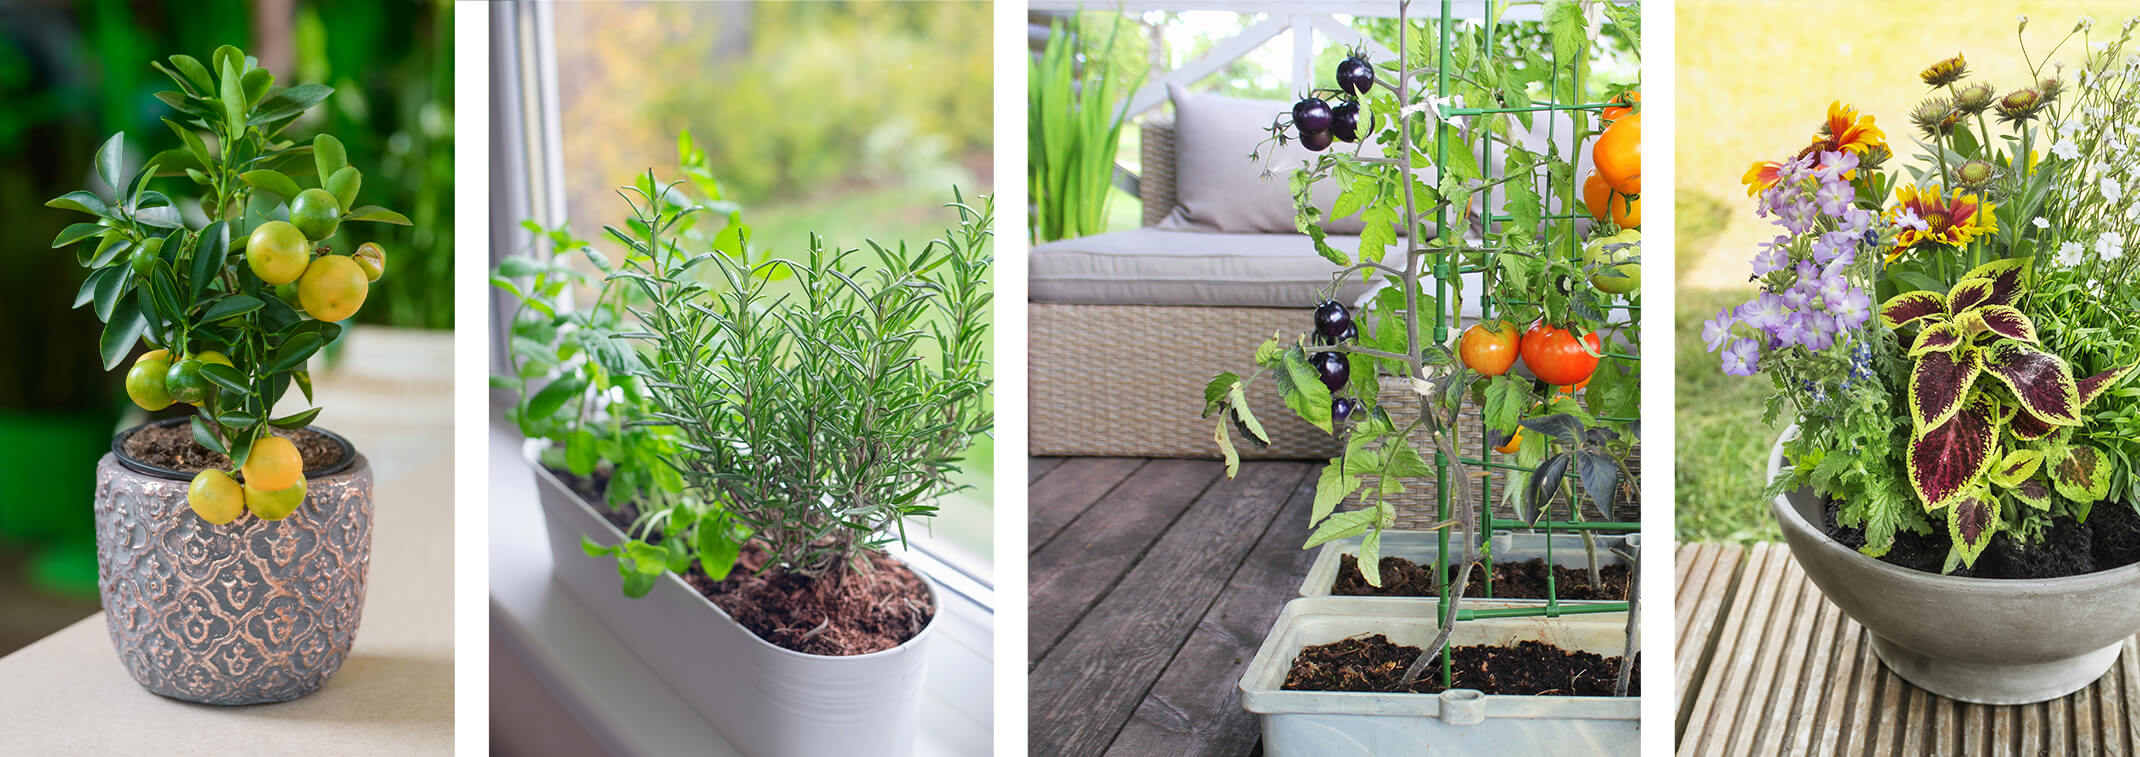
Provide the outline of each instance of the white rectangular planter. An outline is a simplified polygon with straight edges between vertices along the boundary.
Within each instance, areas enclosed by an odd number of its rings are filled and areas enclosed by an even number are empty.
[[[587,556],[580,545],[583,534],[606,546],[624,540],[624,534],[538,462],[543,443],[530,439],[523,452],[536,478],[558,580],[665,682],[742,752],[759,757],[810,757],[839,754],[912,755],[918,733],[928,643],[937,625],[933,620],[918,636],[895,648],[869,654],[840,657],[804,654],[769,644],[739,624],[674,573],[663,573],[647,596],[636,599],[623,596],[614,558]],[[924,575],[934,605],[937,586]]]
[[[1327,757],[1390,755],[1566,755],[1573,756],[1634,755],[1639,751],[1640,698],[1485,695],[1475,690],[1449,690],[1437,695],[1286,691],[1281,688],[1292,662],[1304,647],[1381,632],[1395,643],[1424,647],[1434,640],[1437,599],[1299,598],[1288,603],[1239,683],[1243,708],[1260,716],[1264,753],[1276,757],[1310,756]],[[1626,616],[1623,612],[1543,618],[1478,619],[1461,622],[1452,636],[1452,645],[1508,645],[1528,638],[1566,648],[1616,657],[1624,653]],[[1503,601],[1467,600],[1459,607],[1480,608],[1521,606]]]
[[[1521,562],[1546,558],[1549,539],[1555,564],[1587,569],[1589,562],[1580,534],[1552,533],[1503,532],[1491,537],[1491,559],[1493,563]],[[1301,597],[1329,597],[1344,555],[1356,555],[1361,541],[1360,536],[1325,543],[1299,589]],[[1437,532],[1388,530],[1383,533],[1380,550],[1383,556],[1401,557],[1422,565],[1431,565],[1439,552]],[[1626,565],[1627,561],[1611,550],[1620,549],[1639,555],[1640,535],[1612,536],[1600,534],[1595,537],[1599,566]],[[1494,598],[1493,601],[1526,604],[1545,604],[1543,599],[1526,600]],[[1452,534],[1451,550],[1460,554],[1461,541]],[[1394,597],[1362,597],[1372,599],[1402,599]],[[1582,601],[1562,599],[1563,603]]]

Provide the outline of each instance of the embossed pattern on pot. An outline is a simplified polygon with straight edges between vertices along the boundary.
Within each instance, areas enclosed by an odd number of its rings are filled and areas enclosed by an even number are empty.
[[[294,516],[276,523],[248,516],[218,527],[196,517],[186,505],[186,482],[144,475],[121,466],[109,453],[98,463],[96,509],[100,582],[108,629],[120,660],[138,683],[156,694],[199,703],[229,705],[288,701],[316,691],[338,670],[350,650],[361,616],[370,557],[373,509],[371,468],[360,455],[346,471],[312,481],[304,504]]]

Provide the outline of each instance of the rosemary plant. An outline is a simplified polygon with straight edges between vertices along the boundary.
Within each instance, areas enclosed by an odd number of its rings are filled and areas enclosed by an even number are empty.
[[[678,429],[680,454],[670,461],[682,476],[686,493],[718,504],[734,528],[701,532],[685,550],[720,551],[731,563],[738,543],[721,543],[707,537],[726,534],[758,543],[768,552],[765,567],[838,581],[867,553],[905,539],[905,518],[934,515],[933,499],[952,490],[957,457],[993,423],[983,404],[991,385],[986,355],[992,203],[971,207],[954,194],[960,227],[916,249],[869,244],[869,252],[829,247],[813,233],[804,258],[778,258],[755,264],[717,252],[691,252],[673,231],[702,207],[670,204],[650,172],[636,185],[619,191],[635,212],[631,229],[605,228],[631,250],[611,279],[631,282],[645,302],[628,308],[643,328],[618,335],[639,344],[656,420]]]

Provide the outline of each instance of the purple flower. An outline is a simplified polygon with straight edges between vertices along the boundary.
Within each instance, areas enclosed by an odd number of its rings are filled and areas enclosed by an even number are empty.
[[[1871,317],[1871,298],[1862,288],[1851,287],[1839,296],[1826,299],[1827,309],[1835,320],[1839,328],[1852,330],[1862,327]]]
[[[1753,263],[1753,273],[1757,276],[1763,276],[1784,269],[1789,265],[1790,253],[1788,247],[1791,237],[1779,235],[1761,245],[1762,250],[1756,256]]]
[[[1858,234],[1847,230],[1836,230],[1823,233],[1816,239],[1811,249],[1814,262],[1824,265],[1847,253],[1854,253],[1858,240]]]
[[[1871,229],[1878,219],[1878,213],[1862,208],[1854,207],[1844,213],[1841,218],[1843,230],[1848,230],[1853,236],[1862,236],[1867,230]]]
[[[1759,363],[1758,345],[1751,339],[1739,339],[1723,350],[1721,358],[1723,371],[1726,375],[1749,376],[1754,375]]]
[[[1800,314],[1805,331],[1800,337],[1800,343],[1813,351],[1825,350],[1834,345],[1836,330],[1834,319],[1823,313],[1810,312]]]
[[[1731,329],[1738,321],[1732,308],[1727,307],[1720,310],[1715,317],[1703,323],[1702,338],[1706,346],[1706,351],[1713,352],[1718,350],[1732,337]]]
[[[1790,310],[1782,298],[1773,293],[1763,293],[1754,299],[1741,305],[1737,312],[1738,319],[1752,328],[1762,331],[1772,331],[1783,324]]]
[[[1905,207],[1895,220],[1893,225],[1899,229],[1912,229],[1920,231],[1925,231],[1929,229],[1928,224],[1918,215],[1914,209]]]
[[[1773,330],[1773,334],[1783,347],[1807,343],[1813,332],[1813,325],[1810,321],[1811,317],[1818,314],[1806,312],[1792,312],[1786,319],[1783,325]]]
[[[1831,184],[1845,181],[1844,175],[1856,169],[1859,164],[1859,158],[1855,153],[1844,151],[1825,151],[1820,154],[1818,167],[1814,170],[1814,174],[1820,181]]]
[[[1831,217],[1841,218],[1853,207],[1856,199],[1856,190],[1848,183],[1823,184],[1816,196],[1822,212]]]

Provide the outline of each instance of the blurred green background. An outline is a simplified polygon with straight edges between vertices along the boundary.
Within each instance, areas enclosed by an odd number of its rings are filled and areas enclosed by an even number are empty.
[[[1115,80],[1149,82],[1204,56],[1217,45],[1266,19],[1266,15],[1213,10],[1122,12],[1099,10],[1108,4],[1095,1],[1091,10],[1078,13],[1032,13],[1029,21],[1042,29],[1058,18],[1078,37],[1084,65],[1101,67]],[[1295,92],[1291,82],[1293,36],[1289,31],[1196,82],[1193,91],[1232,97],[1290,102],[1306,93]],[[1640,60],[1624,35],[1607,32],[1600,41],[1602,48],[1585,86],[1600,101],[1609,83],[1639,80]],[[1133,173],[1140,171],[1141,134],[1136,124],[1141,116],[1172,113],[1172,104],[1165,102],[1143,114],[1132,113],[1130,125],[1123,129],[1115,162]],[[1350,50],[1318,32],[1312,67],[1319,87],[1334,87],[1330,73]],[[1136,198],[1117,188],[1107,207],[1108,231],[1134,229],[1141,225],[1141,205]],[[1391,49],[1396,49],[1396,18],[1339,16],[1339,20]],[[1498,38],[1508,46],[1544,44],[1544,29],[1541,23],[1515,21]],[[1415,13],[1432,14],[1433,5],[1414,4]],[[1415,28],[1423,28],[1426,22],[1415,19]]]
[[[429,330],[452,328],[452,35],[447,0],[375,0],[305,3],[288,0],[191,0],[181,3],[142,3],[119,0],[0,0],[0,183],[0,212],[11,224],[0,244],[0,609],[0,655],[96,609],[94,546],[90,531],[93,469],[128,408],[116,372],[105,372],[96,358],[100,325],[90,312],[71,308],[82,274],[71,251],[50,250],[49,241],[75,217],[43,206],[45,200],[92,184],[90,165],[97,148],[112,132],[125,131],[131,166],[179,142],[159,119],[171,111],[153,96],[172,84],[148,63],[178,52],[204,57],[221,44],[238,45],[276,73],[277,84],[320,83],[336,87],[336,94],[292,128],[292,134],[336,133],[366,172],[365,190],[377,203],[407,213],[414,227],[379,226],[375,239],[389,250],[395,286],[375,288],[358,322]],[[185,179],[164,179],[159,187],[175,196],[197,194]]]
[[[1681,541],[1749,541],[1781,538],[1762,498],[1768,452],[1780,430],[1760,423],[1769,380],[1726,377],[1700,342],[1701,323],[1723,307],[1743,302],[1753,290],[1747,280],[1755,246],[1773,234],[1767,219],[1758,219],[1739,179],[1751,162],[1786,158],[1809,142],[1832,101],[1840,100],[1875,118],[1902,162],[1923,150],[1913,143],[1907,113],[1926,92],[1917,72],[1937,61],[1962,52],[1974,79],[1989,81],[2002,93],[2023,84],[2027,70],[2017,38],[2018,16],[2031,19],[2023,35],[2029,54],[2039,60],[2084,16],[2095,17],[2095,40],[2116,35],[2124,20],[2140,9],[2128,0],[1992,0],[1964,3],[1912,0],[1866,3],[1849,0],[1680,0],[1677,4],[1676,188],[1677,366],[1676,534]],[[2052,58],[2078,62],[2082,42],[2075,36]]]
[[[688,128],[728,200],[742,205],[753,248],[777,256],[802,254],[811,230],[842,247],[863,247],[864,239],[920,246],[956,224],[957,215],[944,207],[955,184],[969,200],[994,192],[992,6],[985,2],[561,2],[554,5],[564,195],[574,231],[614,257],[619,249],[599,233],[602,224],[620,224],[630,211],[615,191],[649,169],[666,180],[678,179],[676,137]],[[993,440],[983,438],[966,455],[961,481],[975,490],[947,498],[928,529],[975,559],[966,566],[984,573],[992,552]]]

